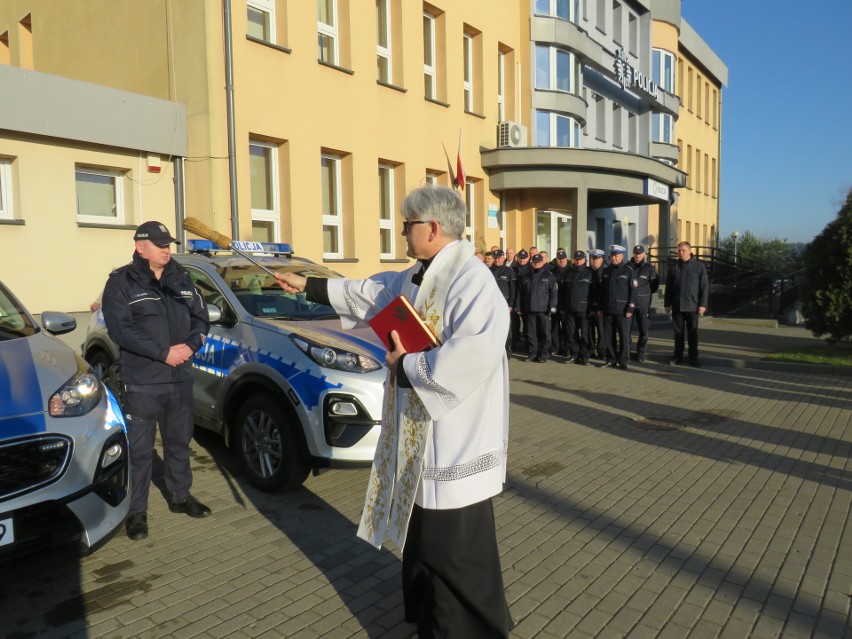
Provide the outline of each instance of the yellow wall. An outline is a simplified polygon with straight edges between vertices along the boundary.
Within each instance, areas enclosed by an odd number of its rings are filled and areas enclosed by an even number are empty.
[[[130,261],[133,249],[133,230],[142,220],[161,219],[171,228],[175,217],[172,165],[163,161],[161,174],[147,173],[144,159],[135,154],[75,145],[56,140],[47,145],[41,139],[4,133],[0,140],[0,156],[13,158],[12,171],[15,217],[24,224],[0,224],[0,278],[33,313],[51,310],[74,312],[85,310],[100,293],[111,269]],[[128,176],[123,182],[126,223],[131,228],[94,228],[77,226],[75,168],[77,164],[123,169]]]

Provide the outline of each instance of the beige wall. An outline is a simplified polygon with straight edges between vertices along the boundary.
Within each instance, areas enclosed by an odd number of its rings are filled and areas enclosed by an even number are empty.
[[[5,133],[0,138],[0,157],[12,158],[12,183],[14,199],[14,217],[23,224],[0,224],[0,277],[33,313],[45,310],[82,311],[99,295],[109,273],[113,268],[129,262],[133,249],[132,231],[141,220],[160,219],[172,228],[174,224],[174,193],[172,166],[163,161],[161,174],[147,173],[144,159],[134,153],[83,146],[52,139],[48,145],[43,139]],[[122,170],[127,174],[123,182],[126,227],[120,228],[95,228],[78,226],[76,214],[75,168],[78,164]]]

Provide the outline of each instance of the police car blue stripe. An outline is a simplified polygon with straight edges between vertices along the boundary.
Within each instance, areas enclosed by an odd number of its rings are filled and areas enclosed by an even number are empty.
[[[43,400],[31,349],[27,339],[16,339],[0,343],[0,411],[0,436],[9,437],[37,433],[46,431]],[[2,419],[12,416],[16,419]]]

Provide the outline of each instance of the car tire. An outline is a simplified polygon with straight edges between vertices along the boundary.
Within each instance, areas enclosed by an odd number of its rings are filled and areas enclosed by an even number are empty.
[[[239,409],[235,426],[234,440],[241,468],[248,480],[256,487],[267,492],[275,492],[297,488],[304,482],[310,472],[310,464],[300,425],[287,407],[281,406],[284,400],[264,392],[250,396]]]

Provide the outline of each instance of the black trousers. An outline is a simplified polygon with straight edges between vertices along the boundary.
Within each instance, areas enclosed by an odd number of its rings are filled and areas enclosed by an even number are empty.
[[[698,360],[698,328],[699,316],[697,312],[684,312],[672,310],[672,316],[674,331],[674,336],[675,350],[674,355],[676,360],[682,360],[684,351],[684,332],[686,331],[688,346],[688,355],[690,363],[695,364]]]
[[[537,357],[543,360],[547,360],[550,356],[551,336],[551,323],[550,318],[547,313],[539,312],[526,312],[524,315],[524,323],[526,327],[527,333],[528,352],[530,357]]]
[[[523,318],[519,313],[513,312],[511,318],[510,328],[511,338],[511,348],[514,352],[518,352],[526,347],[526,328],[524,325]]]
[[[590,331],[589,335],[590,352],[597,357],[605,357],[605,342],[603,337],[604,333],[604,317],[592,312],[589,321]]]
[[[629,362],[630,342],[630,319],[623,314],[613,315],[609,314],[604,316],[604,335],[603,340],[606,351],[605,359],[615,363],[620,366],[627,366]]]
[[[466,639],[507,638],[513,626],[505,596],[491,498],[466,507],[448,510],[432,510],[414,506],[403,554],[402,570],[405,617],[407,622],[417,624],[418,636],[423,639],[436,637]]]
[[[192,379],[176,383],[160,384],[128,384],[126,391],[126,418],[130,449],[131,479],[132,483],[130,513],[141,513],[147,511],[157,424],[159,424],[163,444],[164,478],[167,490],[172,501],[181,501],[187,497],[192,483],[192,475],[189,459],[189,445],[193,432],[193,412]]]
[[[560,337],[561,349],[570,356],[580,360],[587,360],[589,356],[589,320],[586,313],[568,312],[560,311],[562,333]]]
[[[648,338],[648,333],[650,325],[649,315],[648,311],[642,311],[637,308],[634,312],[632,319],[632,326],[637,327],[638,333],[636,348],[637,355],[642,356],[646,354]]]

